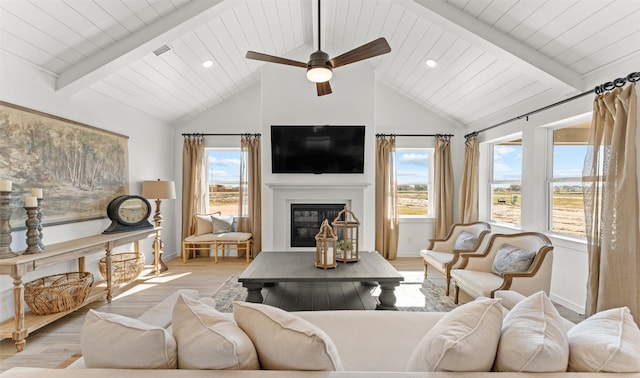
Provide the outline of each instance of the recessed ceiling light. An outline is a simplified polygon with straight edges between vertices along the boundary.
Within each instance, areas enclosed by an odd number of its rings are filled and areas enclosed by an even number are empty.
[[[426,61],[426,65],[431,68],[435,67],[437,64],[437,62],[435,60],[431,59],[427,59]]]
[[[205,68],[209,68],[213,66],[213,64],[214,64],[212,60],[206,60],[202,62],[202,66]]]

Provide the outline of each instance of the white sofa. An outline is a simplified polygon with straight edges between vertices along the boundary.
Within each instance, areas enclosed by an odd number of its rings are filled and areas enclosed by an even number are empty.
[[[0,374],[0,378],[61,377],[67,378],[76,377],[89,378],[123,376],[148,377],[160,378],[167,377],[315,377],[453,377],[469,378],[485,377],[489,374],[497,374],[501,377],[531,377],[532,373],[440,372],[405,372],[405,368],[414,351],[419,347],[424,337],[447,313],[402,312],[384,311],[319,311],[291,313],[309,322],[324,331],[334,344],[341,360],[344,371],[292,371],[242,370],[192,370],[172,369],[158,370],[154,369],[144,370],[85,368],[82,358],[66,369],[12,368]],[[176,300],[177,292],[139,318],[151,323],[163,326],[167,326],[171,319],[171,307]],[[640,377],[640,373],[595,373],[559,372],[541,374],[545,377]],[[506,293],[505,304],[512,307],[523,298],[517,294]],[[564,330],[574,327],[572,323],[563,319],[562,326]],[[182,291],[186,295],[192,297],[198,296],[196,291]],[[509,311],[501,306],[500,318]]]

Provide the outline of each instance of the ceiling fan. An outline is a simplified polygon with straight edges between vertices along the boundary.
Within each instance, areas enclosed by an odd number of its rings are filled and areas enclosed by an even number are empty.
[[[328,54],[321,50],[320,15],[320,0],[318,0],[318,50],[312,53],[308,63],[301,62],[271,55],[250,51],[246,52],[246,58],[255,60],[301,67],[307,69],[307,78],[311,81],[316,83],[317,95],[321,96],[333,93],[329,81],[332,77],[332,72],[334,68],[388,53],[391,49],[385,38],[381,37],[336,57],[330,59]]]

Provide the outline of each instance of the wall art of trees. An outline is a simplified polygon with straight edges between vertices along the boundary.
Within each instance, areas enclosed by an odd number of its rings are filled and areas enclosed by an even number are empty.
[[[26,218],[24,207],[24,196],[28,196],[31,188],[42,188],[44,193],[42,205],[43,225],[56,224],[87,220],[105,217],[107,204],[117,196],[128,193],[128,162],[127,137],[98,129],[67,120],[2,103],[0,107],[0,179],[9,179],[13,182],[11,226],[15,228],[24,227]]]

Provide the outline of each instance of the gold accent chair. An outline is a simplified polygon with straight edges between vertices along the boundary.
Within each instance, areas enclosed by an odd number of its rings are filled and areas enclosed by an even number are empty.
[[[494,297],[495,292],[499,290],[511,290],[527,296],[542,290],[548,295],[550,288],[553,260],[553,246],[548,237],[541,233],[533,232],[524,232],[512,234],[492,234],[486,247],[478,254],[460,254],[461,261],[459,267],[451,270],[451,276],[454,282],[455,292],[455,303],[458,304],[459,290],[463,290],[473,297]]]
[[[472,253],[478,251],[486,237],[490,234],[491,226],[485,222],[476,222],[465,224],[456,224],[452,225],[447,236],[443,239],[431,239],[427,248],[419,252],[423,258],[424,268],[424,277],[427,278],[427,270],[429,266],[445,276],[446,282],[446,295],[448,296],[450,291],[451,269],[457,265],[459,261],[459,255],[462,253]]]

